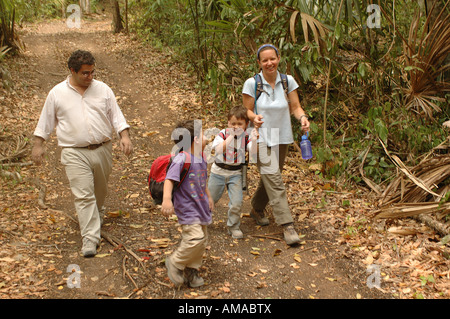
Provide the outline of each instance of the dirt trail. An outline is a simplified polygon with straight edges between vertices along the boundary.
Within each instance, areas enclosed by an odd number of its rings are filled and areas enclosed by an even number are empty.
[[[103,229],[117,238],[141,260],[141,265],[130,253],[103,240],[97,258],[84,259],[80,253],[81,241],[78,228],[67,215],[74,216],[73,202],[66,178],[59,160],[60,152],[53,137],[47,144],[46,164],[40,168],[30,167],[23,173],[29,177],[39,176],[47,188],[46,202],[50,209],[40,209],[36,203],[38,192],[22,185],[20,201],[23,208],[7,208],[15,226],[1,238],[4,244],[0,257],[8,256],[9,249],[17,249],[8,257],[20,262],[10,265],[10,279],[0,280],[0,297],[5,298],[123,298],[182,299],[234,299],[381,298],[391,298],[390,294],[367,287],[366,280],[368,275],[358,259],[338,238],[339,229],[322,224],[323,214],[308,213],[306,219],[300,208],[294,210],[297,228],[304,242],[298,247],[290,248],[281,239],[280,227],[275,226],[271,217],[271,226],[260,228],[244,214],[242,228],[246,236],[244,240],[232,240],[225,231],[227,194],[217,206],[213,224],[209,227],[210,243],[201,272],[207,285],[197,289],[174,289],[166,275],[163,258],[177,247],[180,234],[175,222],[162,217],[157,207],[153,206],[147,192],[146,175],[153,159],[171,149],[169,132],[176,120],[189,116],[202,117],[199,98],[191,88],[195,83],[175,65],[169,56],[134,41],[124,35],[113,35],[110,31],[110,20],[103,17],[83,21],[81,29],[69,29],[61,20],[27,26],[22,32],[27,49],[23,57],[18,60],[22,79],[31,91],[27,136],[31,135],[49,89],[67,76],[66,60],[74,49],[87,49],[93,53],[97,61],[96,77],[111,86],[127,119],[132,126],[131,130],[135,151],[131,158],[125,158],[114,142],[114,163],[107,202],[108,214]],[[81,271],[81,288],[71,288],[67,283],[69,265],[77,265]],[[301,181],[311,186],[315,183],[313,175],[304,174]],[[255,179],[250,178],[250,183],[254,188]],[[27,270],[17,270],[25,264]],[[248,201],[244,211],[248,211]]]

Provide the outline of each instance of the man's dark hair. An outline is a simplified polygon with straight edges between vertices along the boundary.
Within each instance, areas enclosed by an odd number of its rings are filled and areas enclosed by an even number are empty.
[[[95,59],[89,51],[77,50],[73,52],[68,61],[68,69],[72,69],[76,72],[78,72],[83,64],[90,65],[94,65],[95,63]]]
[[[247,114],[247,110],[245,107],[239,106],[238,106],[231,108],[228,114],[228,120],[230,120],[233,116],[237,119],[241,119],[245,121],[247,124],[249,121],[249,119]]]
[[[199,137],[201,133],[202,126],[200,120],[185,120],[178,123],[172,133],[172,138],[179,149],[179,151],[187,151],[191,146],[194,141],[194,137]]]

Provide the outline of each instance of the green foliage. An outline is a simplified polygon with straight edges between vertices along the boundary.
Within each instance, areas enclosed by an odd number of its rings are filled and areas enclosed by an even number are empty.
[[[437,99],[436,103],[441,111],[435,113],[436,119],[426,118],[405,107],[405,92],[408,87],[408,74],[417,70],[414,65],[405,65],[402,36],[410,31],[414,12],[420,9],[417,3],[405,0],[382,2],[383,15],[380,28],[369,28],[366,23],[368,19],[367,7],[373,1],[361,0],[330,1],[326,0],[291,0],[280,2],[265,0],[246,1],[242,0],[130,0],[132,29],[145,40],[171,48],[182,63],[198,77],[198,88],[207,91],[214,99],[212,112],[218,114],[235,104],[241,104],[242,83],[257,71],[255,52],[259,45],[269,42],[279,46],[282,57],[280,71],[293,75],[300,85],[299,91],[302,104],[311,120],[311,140],[316,161],[326,164],[324,173],[329,176],[341,177],[345,180],[360,181],[359,166],[363,163],[363,172],[366,177],[378,183],[388,180],[394,167],[386,155],[380,141],[394,154],[410,164],[415,164],[421,156],[442,142],[448,134],[442,127],[442,122],[449,118],[449,97]],[[324,90],[330,66],[329,90],[325,127],[323,121]],[[294,139],[300,140],[301,130],[299,123],[293,120]],[[416,31],[423,32],[425,19],[420,17]]]
[[[0,0],[0,47],[2,47],[0,54],[1,57],[7,52],[3,48],[5,45],[11,52],[15,52],[23,46],[16,32],[16,24],[25,21],[34,21],[43,18],[61,16],[62,10],[62,6],[66,3],[62,0],[49,0],[45,1],[35,0]]]

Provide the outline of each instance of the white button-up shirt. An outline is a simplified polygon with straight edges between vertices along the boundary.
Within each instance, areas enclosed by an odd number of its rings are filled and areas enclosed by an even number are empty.
[[[118,134],[129,127],[118,105],[113,92],[109,86],[102,82],[94,79],[86,90],[82,96],[69,82],[70,76],[65,80],[52,88],[47,97],[36,128],[34,134],[47,140],[55,127],[58,140],[58,145],[62,147],[83,147],[92,144],[98,144],[112,139],[114,133]]]

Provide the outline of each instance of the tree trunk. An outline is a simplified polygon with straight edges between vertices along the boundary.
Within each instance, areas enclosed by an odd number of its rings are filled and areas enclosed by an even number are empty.
[[[80,6],[82,10],[82,12],[87,13],[85,14],[90,14],[90,0],[80,0],[79,3],[80,1]]]
[[[115,33],[119,33],[124,29],[120,13],[120,9],[119,5],[118,0],[113,0],[113,28],[114,28],[113,32]]]

